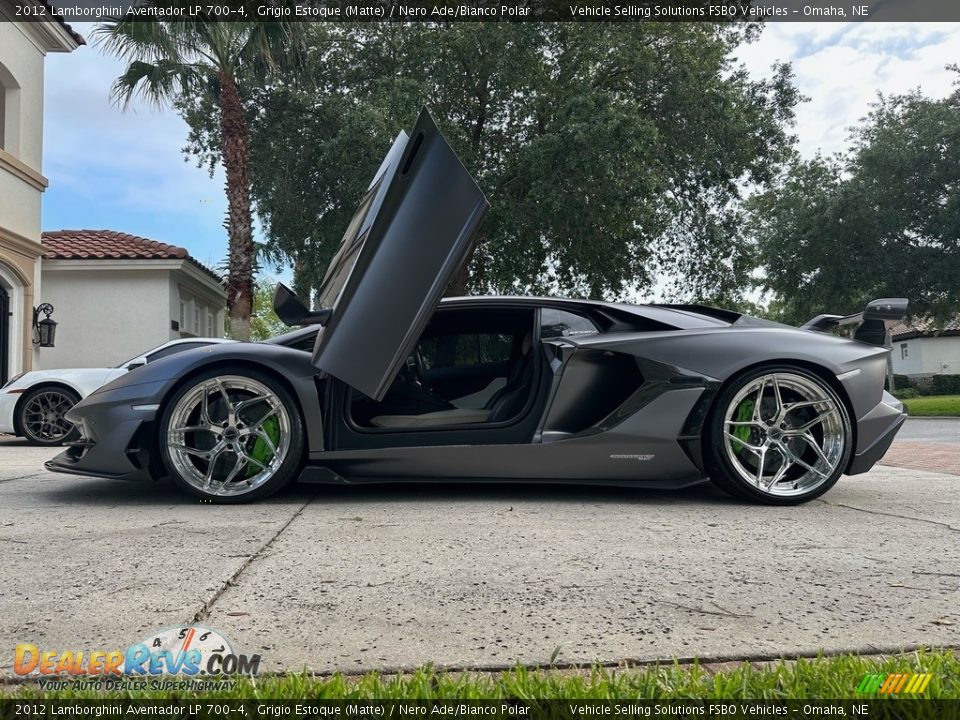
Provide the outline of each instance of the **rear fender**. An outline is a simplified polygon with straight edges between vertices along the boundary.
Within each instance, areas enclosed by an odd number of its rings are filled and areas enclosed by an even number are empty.
[[[827,334],[780,327],[729,327],[721,329],[690,330],[677,332],[633,333],[602,335],[577,340],[578,344],[625,352],[678,368],[709,379],[724,382],[751,367],[765,364],[797,362],[822,368],[837,378],[848,395],[855,417],[860,419],[880,402],[888,350]]]

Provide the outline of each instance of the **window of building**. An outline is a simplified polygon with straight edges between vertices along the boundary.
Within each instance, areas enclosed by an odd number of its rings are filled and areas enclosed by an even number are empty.
[[[187,317],[187,304],[185,300],[181,297],[179,304],[179,328],[181,332],[187,331],[186,323]]]
[[[18,155],[20,113],[19,108],[20,89],[14,77],[4,65],[0,62],[0,148],[14,155]]]
[[[208,312],[207,317],[207,332],[208,336],[213,337],[218,337],[221,333],[217,331],[216,327],[215,316],[213,312]]]
[[[901,343],[900,345],[901,355],[901,359],[906,359],[908,356],[908,344],[906,343]]]
[[[194,332],[198,335],[203,335],[203,329],[201,325],[201,308],[200,304],[195,302],[194,305]]]
[[[0,149],[5,149],[5,131],[4,133],[6,122],[6,97],[7,91],[2,82],[2,78],[0,78]]]

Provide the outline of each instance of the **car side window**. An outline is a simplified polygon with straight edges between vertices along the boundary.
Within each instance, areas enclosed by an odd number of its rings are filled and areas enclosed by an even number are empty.
[[[561,337],[580,336],[596,334],[600,331],[595,324],[588,318],[578,314],[554,308],[541,308],[541,316],[540,339],[547,339]]]
[[[146,362],[150,363],[173,354],[206,346],[209,343],[197,342],[184,343],[168,346],[146,356]]]
[[[464,333],[435,336],[423,339],[419,344],[418,349],[428,369],[450,367],[458,367],[490,363],[506,362],[510,359],[515,337],[507,333]]]

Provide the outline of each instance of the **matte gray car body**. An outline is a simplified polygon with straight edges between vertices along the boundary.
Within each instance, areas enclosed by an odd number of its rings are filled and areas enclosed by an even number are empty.
[[[218,372],[236,378],[247,370],[259,378],[257,387],[275,384],[271,402],[282,396],[285,412],[298,414],[296,456],[275,474],[277,488],[296,475],[305,482],[474,481],[570,482],[677,488],[703,480],[737,452],[756,455],[758,463],[731,465],[719,483],[745,482],[744,493],[761,501],[788,502],[813,496],[788,469],[816,475],[823,492],[843,473],[865,472],[883,455],[905,418],[902,404],[883,390],[888,349],[881,347],[886,325],[906,312],[905,299],[880,299],[856,316],[821,315],[800,329],[708,307],[622,304],[548,298],[508,297],[439,299],[469,249],[473,233],[488,205],[482,193],[424,110],[410,134],[400,133],[372,182],[319,289],[320,310],[314,312],[285,288],[280,315],[323,322],[266,342],[219,345],[178,354],[130,372],[81,401],[66,416],[80,428],[81,440],[46,464],[52,471],[118,478],[158,478],[170,470],[169,451],[190,453],[208,468],[204,493],[224,451],[237,458],[229,477],[233,481],[249,457],[237,437],[250,438],[264,420],[239,422],[227,389],[216,387]],[[457,421],[441,426],[391,427],[355,421],[353,402],[380,403],[408,359],[426,326],[455,326],[469,316],[531,318],[513,332],[510,367],[524,367],[523,403],[497,420],[493,410],[481,421]],[[545,312],[565,309],[591,321],[597,332],[556,337],[543,332]],[[190,411],[200,418],[170,429],[178,395],[204,399]],[[207,385],[223,397],[230,412],[212,420],[207,407]],[[214,440],[204,447],[185,447],[187,433],[205,433]],[[850,324],[860,327],[849,340],[823,331]],[[783,458],[766,467],[768,449]],[[263,397],[236,402],[247,407]]]
[[[902,404],[882,389],[887,350],[825,334],[761,322],[739,326],[664,306],[610,305],[641,320],[670,321],[675,329],[646,332],[613,332],[543,343],[544,363],[549,375],[548,399],[526,442],[499,446],[494,454],[475,430],[445,432],[446,439],[427,446],[402,446],[395,435],[383,436],[383,447],[345,450],[327,446],[323,409],[344,386],[338,380],[318,374],[307,351],[275,342],[220,345],[175,355],[133,372],[104,387],[77,405],[70,415],[90,444],[68,450],[47,465],[51,470],[108,477],[149,478],[161,474],[153,461],[152,428],[164,401],[176,386],[209,367],[243,364],[281,378],[297,399],[307,427],[308,455],[302,475],[303,481],[344,483],[398,480],[480,480],[565,482],[636,485],[646,487],[679,487],[705,480],[700,441],[712,400],[723,383],[752,366],[787,361],[810,367],[841,389],[856,425],[856,449],[846,473],[866,472],[882,455],[905,417]],[[645,371],[645,382],[604,419],[579,433],[569,434],[560,429],[562,416],[590,386],[581,382],[582,360],[589,350],[633,356]],[[444,300],[439,309],[506,306],[564,307],[585,310],[605,304],[558,299],[479,297]],[[279,343],[303,347],[311,343],[319,327],[290,332]]]

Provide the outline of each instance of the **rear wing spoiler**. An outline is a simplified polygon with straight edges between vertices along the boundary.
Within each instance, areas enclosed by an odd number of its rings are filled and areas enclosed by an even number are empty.
[[[855,340],[882,347],[887,345],[887,331],[889,327],[904,317],[908,309],[908,300],[904,298],[883,298],[870,301],[862,312],[846,316],[823,314],[817,316],[802,325],[800,329],[825,332],[835,327],[857,325],[853,336]]]

